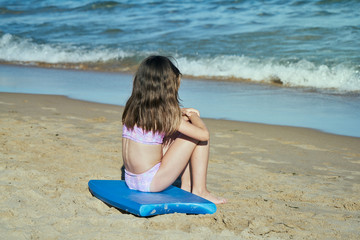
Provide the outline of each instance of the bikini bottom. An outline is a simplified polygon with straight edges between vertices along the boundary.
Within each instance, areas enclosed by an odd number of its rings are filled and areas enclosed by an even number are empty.
[[[159,169],[159,168],[161,164],[160,162],[153,167],[147,171],[143,173],[139,174],[134,174],[130,172],[125,169],[125,181],[128,187],[133,190],[136,190],[144,192],[150,192],[150,186],[153,179],[153,178]]]

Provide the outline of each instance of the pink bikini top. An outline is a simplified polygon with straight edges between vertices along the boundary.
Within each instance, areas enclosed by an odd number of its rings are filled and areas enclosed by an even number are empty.
[[[157,132],[153,133],[152,131],[145,131],[141,128],[136,126],[134,126],[133,130],[129,129],[124,125],[123,126],[122,138],[127,138],[134,141],[145,144],[154,145],[161,144],[163,143],[163,139],[165,135],[166,134],[162,133]]]

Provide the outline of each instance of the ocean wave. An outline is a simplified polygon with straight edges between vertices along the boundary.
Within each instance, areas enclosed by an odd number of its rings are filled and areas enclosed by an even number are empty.
[[[197,77],[230,78],[234,78],[247,79],[252,81],[272,83],[278,83],[292,87],[307,87],[325,89],[336,89],[342,91],[360,91],[360,73],[355,66],[351,67],[340,64],[330,67],[326,65],[319,65],[306,60],[301,60],[294,62],[279,63],[281,61],[274,59],[263,60],[251,58],[244,56],[219,56],[214,58],[194,59],[188,59],[180,56],[177,60],[182,70],[183,74]]]
[[[0,60],[11,62],[31,62],[60,63],[76,63],[87,62],[108,61],[114,59],[129,57],[134,54],[120,50],[115,51],[112,49],[107,49],[103,47],[98,47],[94,49],[89,49],[85,47],[81,47],[68,44],[47,44],[37,43],[30,39],[24,39],[7,33],[0,37]]]
[[[341,64],[330,66],[323,64],[317,64],[307,60],[289,61],[288,62],[280,59],[258,59],[245,56],[224,56],[191,58],[180,54],[175,54],[174,56],[182,73],[188,77],[197,77],[229,80],[236,79],[244,79],[257,82],[276,83],[291,87],[307,87],[321,89],[333,89],[346,92],[360,91],[360,79],[359,66],[354,65],[352,66]],[[30,63],[44,63],[52,65],[63,64],[67,67],[90,64],[93,69],[119,71],[133,71],[144,57],[150,54],[156,54],[156,52],[133,52],[120,49],[111,49],[104,46],[99,46],[95,48],[62,44],[37,43],[30,39],[25,39],[9,34],[5,34],[0,37],[0,61],[5,62]]]

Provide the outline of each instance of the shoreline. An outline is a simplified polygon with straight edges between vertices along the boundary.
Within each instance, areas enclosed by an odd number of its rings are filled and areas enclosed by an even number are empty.
[[[276,124],[272,124],[257,122],[244,121],[219,118],[208,118],[207,117],[203,118],[207,121],[222,121],[230,123],[232,122],[236,124],[236,123],[240,123],[245,125],[252,126],[250,125],[260,126],[262,125],[275,128],[289,128],[294,130],[295,131],[312,131],[320,133],[318,134],[331,135],[348,138],[359,139],[360,141],[360,137],[355,136],[351,136],[333,133],[324,131],[314,128],[307,127],[295,126]],[[25,96],[34,96],[36,99],[36,96],[42,96],[52,98],[50,97],[55,97],[64,98],[72,101],[76,101],[84,103],[93,104],[97,104],[101,105],[110,106],[123,110],[124,106],[123,105],[115,104],[104,103],[95,101],[86,100],[74,98],[65,95],[59,94],[45,94],[47,93],[42,94],[34,93],[8,92],[4,92],[0,91],[0,95],[6,94],[13,95],[19,95],[19,96],[23,95],[22,98]],[[1,102],[0,102],[1,105],[3,103]]]
[[[301,127],[315,129],[325,132],[349,136],[360,137],[360,130],[358,126],[360,98],[356,95],[333,95],[329,93],[319,93],[300,89],[280,87],[250,83],[241,83],[201,80],[191,80],[183,79],[180,91],[183,107],[190,106],[201,110],[202,116],[213,119],[223,119],[272,125]],[[6,66],[0,64],[0,69],[3,73],[0,83],[0,88],[2,92],[62,95],[75,99],[108,104],[125,105],[132,86],[132,75],[123,73],[87,71],[83,70],[41,68],[31,66],[27,67],[21,66]]]
[[[5,193],[0,197],[1,213],[1,232],[6,239],[49,238],[83,238],[116,239],[120,237],[138,239],[150,238],[165,239],[170,234],[174,239],[195,238],[278,239],[357,239],[360,233],[360,199],[360,139],[356,138],[325,133],[311,129],[223,120],[204,119],[211,133],[210,156],[208,175],[208,188],[213,192],[228,199],[229,203],[218,206],[217,213],[210,215],[187,215],[181,214],[163,215],[150,218],[139,218],[108,207],[89,193],[86,183],[91,179],[121,179],[121,106],[89,102],[56,95],[0,93],[1,168],[0,183],[1,191]]]

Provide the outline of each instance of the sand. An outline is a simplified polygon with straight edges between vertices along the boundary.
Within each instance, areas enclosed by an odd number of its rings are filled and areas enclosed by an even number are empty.
[[[208,179],[208,189],[228,199],[229,203],[218,206],[217,213],[210,215],[196,215],[174,214],[142,218],[111,208],[92,196],[88,190],[87,184],[90,179],[120,179],[122,162],[121,155],[121,120],[122,107],[78,101],[58,96],[0,93],[0,160],[1,214],[0,234],[3,239],[206,239],[357,239],[360,234],[360,139],[328,134],[309,129],[206,119],[211,135],[211,152]]]

